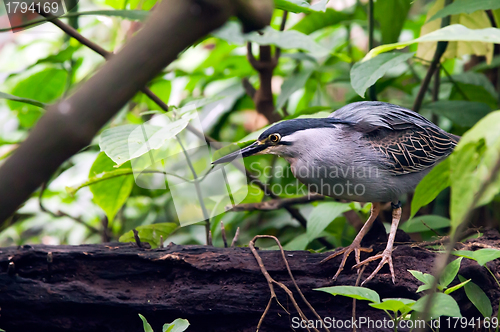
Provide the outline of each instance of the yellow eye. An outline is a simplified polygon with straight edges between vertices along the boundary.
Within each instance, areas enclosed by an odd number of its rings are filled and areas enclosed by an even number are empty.
[[[281,137],[279,134],[271,134],[269,137],[269,141],[272,143],[278,143],[280,141]]]

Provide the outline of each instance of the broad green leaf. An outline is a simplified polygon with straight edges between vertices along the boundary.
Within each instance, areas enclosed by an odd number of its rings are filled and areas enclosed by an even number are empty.
[[[485,62],[480,63],[471,68],[470,71],[479,72],[483,72],[483,71],[499,67],[500,65],[500,55],[496,55],[492,60],[490,64],[489,64]]]
[[[160,243],[160,236],[163,236],[164,240],[174,232],[179,226],[175,223],[166,222],[168,223],[159,223],[147,225],[139,226],[135,228],[138,232],[138,235],[141,242],[147,242],[153,247],[158,247]],[[120,242],[134,242],[135,240],[133,231],[131,230],[122,235],[119,239]]]
[[[189,326],[190,325],[188,320],[184,319],[176,318],[172,323],[166,324],[163,325],[162,332],[182,332],[186,331]]]
[[[268,26],[260,31],[260,33],[252,32],[245,34],[242,33],[241,24],[237,22],[231,21],[228,22],[222,27],[211,34],[216,37],[227,41],[231,43],[243,45],[246,42],[253,42],[262,45],[274,45],[283,49],[297,49],[306,51],[316,56],[324,56],[331,52],[319,44],[310,36],[295,30],[279,31]]]
[[[317,205],[313,210],[310,215],[307,222],[307,234],[309,241],[311,241],[318,237],[323,230],[336,218],[345,212],[351,210],[349,203],[333,202],[322,202]]]
[[[294,30],[279,31],[269,27],[263,28],[263,33],[261,36],[258,32],[253,32],[245,35],[247,41],[254,42],[260,45],[274,45],[283,49],[298,49],[306,51],[318,56],[323,56],[331,52],[319,44],[310,36]]]
[[[407,233],[417,233],[431,230],[432,229],[439,229],[449,227],[451,222],[450,219],[441,216],[435,215],[426,215],[424,216],[420,216],[412,218],[400,225],[400,229]]]
[[[452,223],[452,232],[456,229],[471,208],[476,194],[480,187],[486,180],[497,161],[500,154],[500,132],[497,127],[500,123],[500,111],[496,111],[490,113],[482,119],[472,128],[464,134],[450,157],[451,206],[450,211]],[[498,180],[488,184],[486,190],[479,200],[476,206],[480,206],[491,201],[500,190],[500,181]]]
[[[152,92],[160,98],[163,102],[167,104],[170,96],[171,90],[171,82],[167,80],[161,79],[153,82],[149,87]],[[157,110],[161,108],[148,97],[144,95],[142,100],[145,101],[149,110]]]
[[[423,283],[425,284],[423,285],[428,285],[429,287],[433,284],[434,280],[435,279],[433,275],[414,270],[408,270],[415,278]]]
[[[139,314],[139,316],[141,319],[143,323],[144,332],[154,332],[151,326],[147,321],[145,317],[143,315]]]
[[[380,303],[380,298],[378,293],[370,289],[364,287],[350,286],[333,286],[331,287],[327,287],[314,289],[314,290],[321,291],[328,293],[335,296],[338,295],[344,296],[360,300],[364,300],[369,301],[375,303]]]
[[[310,242],[306,232],[302,234],[298,236],[296,236],[289,242],[283,246],[284,250],[305,250],[307,246]]]
[[[353,88],[361,97],[365,97],[365,91],[371,86],[389,70],[411,58],[415,53],[404,53],[394,52],[390,53],[382,54],[374,58],[356,63],[352,68],[350,74],[351,84]]]
[[[219,100],[219,97],[198,100],[188,103],[180,109],[176,110],[177,118],[172,119],[171,115],[164,114],[160,115],[167,124],[163,127],[146,124],[136,125],[126,125],[109,128],[101,134],[99,146],[118,166],[132,159],[137,158],[152,150],[157,150],[163,147],[167,141],[173,138],[179,133],[186,128],[190,121],[197,116],[196,109]]]
[[[18,97],[7,93],[1,92],[0,93],[0,98],[18,102],[24,103],[43,108],[44,108],[48,106],[46,104],[33,99],[25,98]]]
[[[403,42],[379,46],[374,48],[365,56],[364,61],[368,60],[382,53],[394,50],[395,49],[400,49],[416,43],[442,41],[475,41],[487,43],[500,43],[500,29],[495,28],[475,29],[471,29],[459,24],[453,24],[415,39]]]
[[[280,110],[284,106],[286,102],[293,93],[298,90],[304,87],[307,81],[311,75],[313,71],[314,67],[310,66],[305,68],[301,72],[294,74],[286,78],[281,87],[281,92],[278,97],[277,102],[276,109]]]
[[[449,295],[443,293],[435,293],[432,299],[431,307],[429,313],[430,317],[437,318],[441,316],[462,317],[459,306],[455,300]],[[429,295],[426,295],[421,298],[413,305],[412,310],[419,312],[424,312],[425,306],[427,303]]]
[[[399,298],[385,298],[387,299],[383,299],[381,303],[369,303],[370,306],[376,308],[376,309],[387,310],[395,312],[395,313],[399,311],[400,312],[404,313],[408,312],[413,309],[411,309],[411,308],[416,301],[415,300]]]
[[[40,59],[34,64],[29,67],[32,67],[39,64],[48,63],[54,63],[58,64],[63,63],[72,59],[74,53],[78,48],[79,47],[69,45],[65,48],[61,50],[56,54],[50,55],[44,58]]]
[[[445,294],[449,294],[463,287],[472,280],[470,279],[469,279],[462,282],[455,286],[449,288],[444,291]]]
[[[382,43],[385,44],[393,43],[397,42],[410,8],[412,3],[412,0],[377,0],[374,5],[374,17],[379,23],[382,36]]]
[[[336,11],[331,8],[327,8],[325,12],[315,12],[310,14],[303,18],[296,24],[290,29],[296,30],[305,34],[311,34],[311,33],[326,27],[335,25],[341,22],[352,19],[352,15],[342,12]]]
[[[466,55],[470,54],[474,54],[478,56],[486,56],[488,64],[493,56],[493,44],[481,42],[461,41],[453,41],[448,43],[445,51],[441,58],[443,60],[448,59],[461,58]],[[464,14],[452,15],[449,24],[451,25],[460,24],[470,29],[482,29],[491,27],[488,17],[484,11],[478,11],[468,15]],[[422,43],[418,45],[417,57],[428,61],[432,61],[436,49],[437,43]],[[424,36],[441,28],[441,20],[436,20],[425,23],[420,30],[420,36]],[[445,6],[445,0],[436,0],[431,8],[427,12],[426,18],[429,18]]]
[[[491,107],[487,104],[483,102],[478,102],[459,100],[441,100],[439,101],[430,103],[423,106],[423,109],[428,110],[437,115],[443,116],[449,119],[455,124],[465,127],[471,127],[475,124],[482,118],[492,111]]]
[[[128,175],[112,178],[110,178],[105,181],[95,183],[89,186],[90,190],[93,194],[95,203],[104,210],[109,222],[111,223],[119,209],[121,208],[128,198],[132,190],[134,183],[134,179],[133,175]],[[89,178],[99,176],[103,176],[107,172],[115,171],[115,164],[105,153],[101,152],[93,163],[89,173]]]
[[[417,186],[411,203],[411,214],[410,218],[413,218],[420,208],[428,204],[437,197],[439,193],[450,185],[450,163],[449,158],[447,158],[434,167],[420,182]]]
[[[487,76],[483,73],[471,71],[469,71],[462,73],[453,75],[450,77],[443,78],[443,82],[449,82],[454,83],[458,82],[466,84],[476,85],[483,88],[494,97],[495,100],[498,99],[498,94],[495,87],[491,82]],[[495,108],[498,106],[495,104]]]
[[[134,170],[127,168],[114,169],[114,170],[99,174],[97,176],[91,177],[86,181],[80,185],[75,187],[66,187],[67,194],[73,195],[79,190],[84,187],[89,186],[96,183],[106,181],[113,178],[130,175],[134,175]],[[136,170],[137,173],[141,173],[139,172]]]
[[[476,261],[480,266],[484,266],[487,263],[496,259],[500,258],[500,250],[495,249],[491,248],[484,248],[474,251],[465,251],[461,250],[457,251],[453,251],[452,254],[458,256],[468,258]]]
[[[492,316],[492,306],[490,301],[488,297],[482,289],[476,284],[472,282],[468,282],[470,283],[465,284],[464,289],[466,294],[469,299],[479,311],[483,316],[483,317],[488,318]],[[465,282],[466,279],[459,274],[459,281]]]
[[[18,118],[23,126],[28,128],[34,125],[42,113],[39,105],[34,106],[24,103],[27,99],[31,99],[41,103],[49,103],[54,101],[62,95],[66,87],[67,81],[67,74],[66,70],[53,68],[48,68],[35,73],[17,83],[11,92],[15,96],[26,99],[21,103],[17,101],[10,100],[7,102],[8,106],[18,114]]]
[[[311,6],[307,1],[303,0],[274,0],[275,8],[295,13],[313,13],[317,11],[324,11],[329,0],[322,0],[315,4]]]
[[[469,14],[479,10],[500,9],[500,2],[496,0],[455,0],[450,4],[445,7],[432,16],[428,21],[430,21],[448,16],[449,15],[454,15],[458,14],[463,13]]]
[[[455,278],[459,270],[462,259],[462,257],[459,258],[452,261],[447,265],[443,271],[441,278],[440,276],[439,284],[442,288],[446,288]]]
[[[476,85],[459,82],[455,82],[455,83],[450,94],[450,100],[463,101],[478,102],[483,103],[488,105],[490,109],[497,109],[497,99],[484,88],[484,87]]]

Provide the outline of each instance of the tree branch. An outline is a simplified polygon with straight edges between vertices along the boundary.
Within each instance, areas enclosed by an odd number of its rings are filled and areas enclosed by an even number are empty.
[[[448,43],[447,41],[439,41],[437,44],[433,59],[431,63],[415,100],[413,107],[413,111],[419,113],[426,92],[429,86],[431,79],[439,64],[442,56],[445,53]],[[450,24],[451,16],[447,16],[442,19],[441,24],[441,28],[448,26]],[[454,1],[453,0],[445,0],[445,7]]]

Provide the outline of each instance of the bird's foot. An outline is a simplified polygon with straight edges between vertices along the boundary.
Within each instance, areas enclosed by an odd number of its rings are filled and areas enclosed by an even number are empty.
[[[393,283],[395,283],[395,277],[393,265],[392,260],[392,248],[390,249],[386,248],[382,253],[372,256],[361,262],[356,262],[358,263],[351,268],[357,268],[358,272],[360,267],[367,264],[372,261],[379,259],[381,259],[376,269],[371,273],[369,277],[362,282],[361,285],[362,286],[367,282],[371,280],[380,270],[386,263],[389,265]]]
[[[360,242],[355,241],[351,245],[340,250],[327,257],[319,263],[323,263],[342,254],[343,254],[343,257],[340,265],[336,273],[332,279],[335,280],[344,268],[346,261],[349,256],[351,252],[355,252],[356,265],[359,265],[360,261],[360,253],[361,251],[366,252],[370,252],[374,249],[361,247]],[[359,273],[359,268],[358,271]]]

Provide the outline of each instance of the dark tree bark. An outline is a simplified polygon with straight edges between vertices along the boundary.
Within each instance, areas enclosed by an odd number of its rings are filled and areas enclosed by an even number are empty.
[[[9,332],[22,331],[143,331],[138,312],[146,317],[156,331],[160,331],[163,324],[178,318],[186,318],[192,323],[188,331],[219,332],[254,331],[270,297],[269,288],[249,248],[218,248],[206,246],[182,246],[170,244],[167,248],[150,250],[137,248],[134,244],[113,244],[62,246],[46,246],[42,245],[0,248],[0,327]],[[331,279],[340,261],[335,259],[323,265],[318,264],[328,253],[316,254],[305,251],[287,251],[286,255],[299,286],[313,306],[323,318],[351,319],[352,300],[339,296],[333,296],[312,289],[332,285]],[[429,250],[400,244],[393,253],[397,279],[393,286],[388,271],[385,267],[367,286],[380,294],[381,298],[396,297],[417,299],[420,295],[415,292],[419,284],[406,270],[413,269],[428,273],[432,271],[435,253]],[[297,313],[283,291],[276,287],[278,299],[290,312],[290,316],[274,302],[264,321],[261,331],[292,331],[291,324]],[[471,279],[484,290],[492,302],[495,316],[500,293],[491,275],[475,262],[464,259],[459,274]],[[287,285],[294,293],[297,301],[309,319],[313,317],[299,297],[290,281],[279,251],[258,251],[271,276]],[[500,247],[500,237],[497,231],[486,231],[483,237],[465,242],[465,249],[474,250],[483,247]],[[479,313],[466,297],[463,289],[453,293],[465,317],[480,317]],[[357,301],[357,315],[375,320],[387,318],[384,313],[373,309],[363,301]],[[356,273],[347,268],[334,285],[355,285]],[[487,264],[496,276],[500,270],[498,260]],[[385,243],[375,244],[375,251],[384,249]]]

